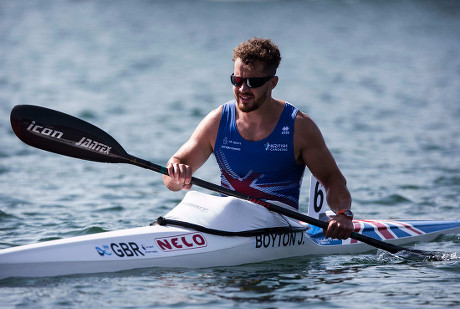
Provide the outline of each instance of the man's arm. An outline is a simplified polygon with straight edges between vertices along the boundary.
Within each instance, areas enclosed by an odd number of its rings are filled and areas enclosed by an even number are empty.
[[[346,185],[346,181],[338,167],[331,153],[326,145],[323,137],[319,129],[313,121],[306,115],[299,112],[295,125],[295,143],[298,154],[298,158],[309,168],[312,173],[320,182],[326,190],[326,199],[329,206],[336,213],[343,209],[350,209],[352,199],[349,191]],[[329,222],[329,227],[325,233],[326,237],[341,239],[349,238],[353,229],[353,221],[343,214],[339,214]]]
[[[199,124],[188,141],[170,158],[166,166],[167,167],[169,176],[163,175],[163,181],[167,188],[173,191],[177,191],[183,189],[190,189],[192,174],[203,165],[212,153],[218,129],[222,107],[220,107],[208,114]]]

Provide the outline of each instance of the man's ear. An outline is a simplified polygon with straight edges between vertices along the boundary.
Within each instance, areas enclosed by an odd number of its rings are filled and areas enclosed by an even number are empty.
[[[274,89],[275,88],[277,84],[279,79],[278,76],[274,76],[270,81],[271,85],[271,89]]]

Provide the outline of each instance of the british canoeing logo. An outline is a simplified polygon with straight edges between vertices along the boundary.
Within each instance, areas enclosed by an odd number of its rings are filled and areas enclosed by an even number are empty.
[[[267,143],[264,144],[265,148],[266,151],[275,152],[281,152],[288,151],[288,144],[271,144],[267,142]]]

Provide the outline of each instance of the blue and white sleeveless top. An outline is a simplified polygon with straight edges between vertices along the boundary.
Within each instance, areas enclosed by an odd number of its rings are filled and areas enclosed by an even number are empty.
[[[248,195],[256,199],[278,201],[298,209],[300,188],[304,171],[305,165],[296,163],[293,144],[294,122],[299,109],[286,102],[283,111],[273,132],[265,139],[258,141],[247,141],[239,134],[236,123],[235,99],[223,105],[221,118],[214,150],[215,156],[221,171],[221,182],[222,186]]]

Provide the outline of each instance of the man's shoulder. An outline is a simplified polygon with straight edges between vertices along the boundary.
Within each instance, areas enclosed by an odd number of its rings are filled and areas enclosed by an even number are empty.
[[[198,130],[203,131],[204,134],[209,134],[213,135],[216,133],[219,126],[223,105],[222,105],[218,107],[209,112],[202,120],[198,127]]]
[[[223,105],[220,105],[220,106],[210,111],[206,117],[204,118],[207,119],[209,121],[219,121],[222,113],[223,107]]]
[[[319,128],[316,124],[311,118],[310,116],[305,113],[299,111],[296,116],[294,127],[294,138],[295,144],[299,145],[301,148],[306,147],[311,144],[315,143],[319,140],[322,140],[322,134]]]
[[[296,115],[295,121],[295,125],[300,127],[303,128],[303,129],[316,127],[316,125],[312,118],[307,114],[299,110]]]

